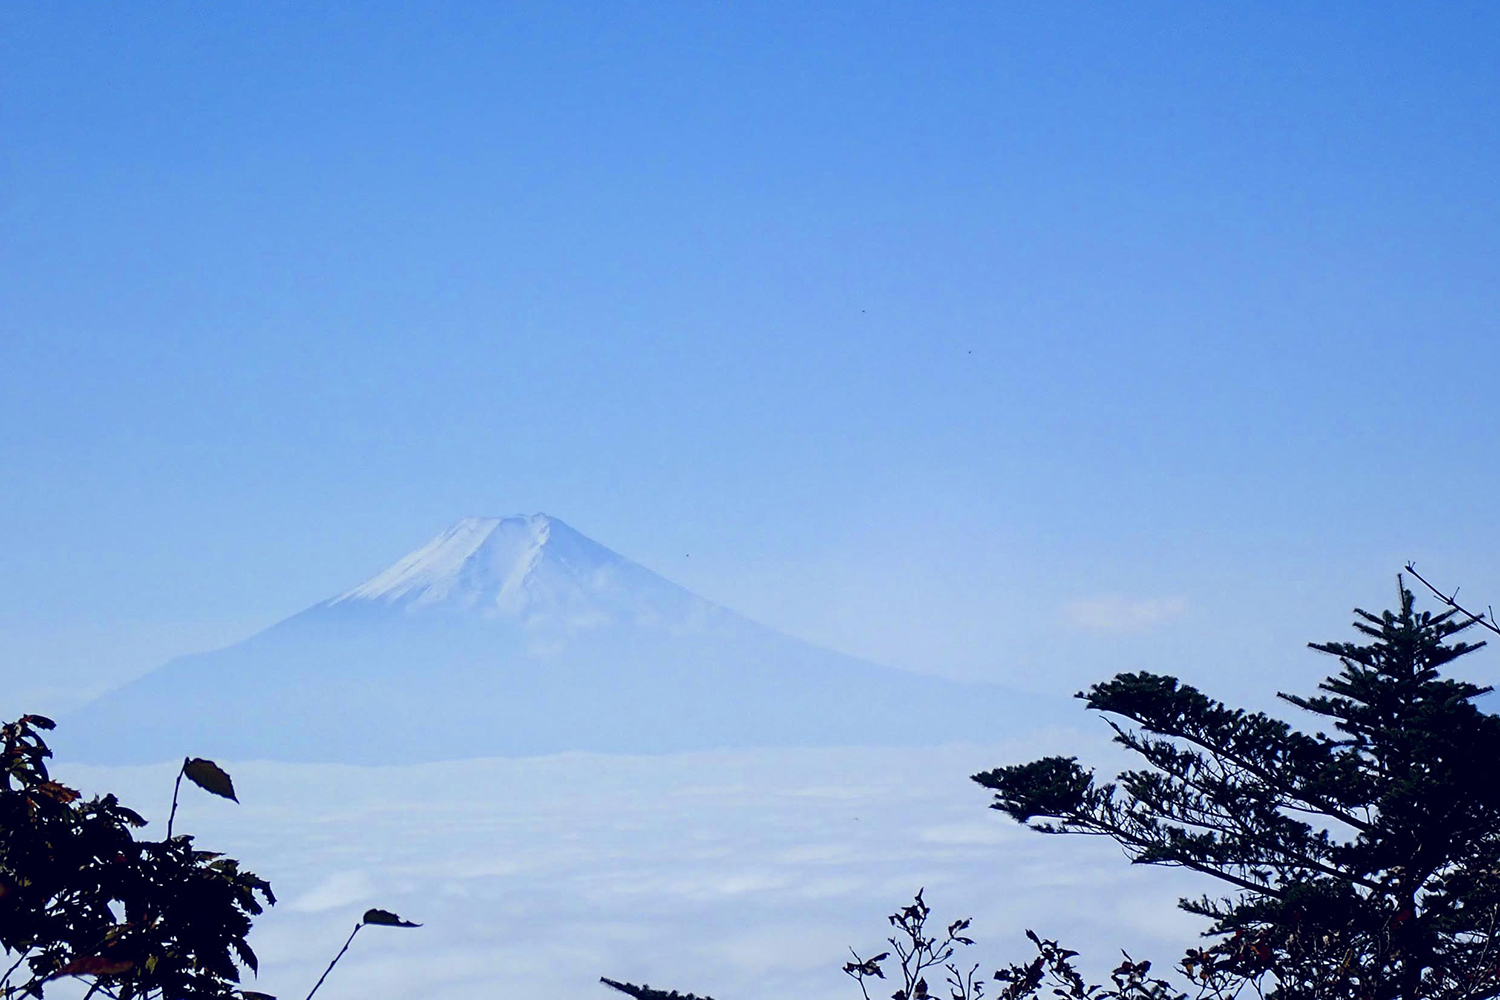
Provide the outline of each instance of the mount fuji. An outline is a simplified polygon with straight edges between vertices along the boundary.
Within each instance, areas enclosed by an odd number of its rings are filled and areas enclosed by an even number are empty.
[[[688,591],[544,514],[500,518],[466,518],[362,584],[224,649],[180,657],[81,708],[57,733],[59,750],[98,763],[141,763],[198,754],[226,759],[383,763],[580,751],[647,753],[734,747],[933,744],[992,738],[1037,715],[1028,698],[998,686],[961,683],[880,666],[782,635]]]

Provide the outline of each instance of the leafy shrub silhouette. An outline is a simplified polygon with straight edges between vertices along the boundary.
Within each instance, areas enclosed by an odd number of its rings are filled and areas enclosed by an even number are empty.
[[[865,959],[851,949],[853,961],[843,965],[843,972],[857,982],[865,1000],[871,1000],[868,990],[869,980],[886,978],[882,964],[895,952],[902,983],[891,996],[895,1000],[928,1000],[933,997],[926,979],[929,971],[945,970],[952,1000],[982,1000],[984,981],[977,978],[979,966],[974,964],[966,971],[952,960],[957,948],[970,946],[974,941],[962,933],[969,928],[971,922],[968,918],[952,921],[942,934],[929,934],[926,923],[932,912],[923,897],[925,889],[919,889],[912,903],[886,918],[895,931],[887,940],[892,949]]]
[[[70,977],[90,983],[87,996],[97,993],[120,1000],[231,998],[275,1000],[266,994],[238,988],[242,967],[258,972],[258,960],[247,939],[253,919],[276,900],[269,883],[219,853],[195,849],[192,836],[172,832],[183,778],[218,796],[238,801],[231,777],[210,760],[187,757],[177,775],[165,840],[138,840],[134,834],[147,820],[109,793],[84,801],[80,793],[52,779],[45,762],[52,754],[41,734],[56,724],[41,715],[27,715],[0,728],[0,947],[15,958],[0,978],[0,997],[43,997],[47,984]],[[387,911],[371,909],[357,925],[416,926]],[[328,971],[348,949],[347,941]]]
[[[887,939],[890,949],[865,960],[851,950],[854,960],[845,964],[842,971],[857,982],[865,1000],[873,1000],[868,989],[873,979],[886,980],[885,965],[894,953],[901,983],[890,996],[894,1000],[940,1000],[927,981],[928,973],[943,971],[948,1000],[983,1000],[987,985],[977,962],[965,968],[953,960],[957,950],[975,944],[964,932],[972,926],[969,918],[954,920],[940,933],[927,931],[931,910],[919,889],[912,903],[887,917],[895,932]],[[1185,1000],[1185,995],[1173,989],[1167,981],[1150,977],[1151,962],[1132,960],[1129,954],[1110,974],[1110,984],[1088,984],[1072,963],[1078,954],[1028,930],[1026,934],[1038,951],[1035,959],[996,971],[992,979],[1004,985],[996,995],[1001,1000],[1032,1000],[1042,994],[1064,1000]]]

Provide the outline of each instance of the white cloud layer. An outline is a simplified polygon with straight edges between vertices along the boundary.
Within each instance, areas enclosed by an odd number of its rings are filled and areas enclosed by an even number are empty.
[[[426,925],[418,930],[368,929],[318,993],[329,1000],[416,996],[437,1000],[542,994],[562,1000],[610,1000],[600,974],[734,1000],[768,1000],[783,996],[850,1000],[853,985],[838,972],[849,947],[877,950],[889,930],[883,917],[924,886],[936,920],[973,916],[978,943],[970,959],[986,965],[1027,957],[1026,927],[1063,939],[1105,968],[1120,949],[1170,962],[1196,925],[1172,909],[1175,898],[1206,887],[1172,872],[1130,867],[1111,844],[1035,835],[987,808],[988,796],[967,777],[979,770],[1062,750],[1107,763],[1109,752],[1097,734],[1057,733],[999,746],[888,750],[744,751],[648,758],[583,755],[378,768],[254,763],[230,764],[243,806],[185,791],[176,828],[197,834],[201,848],[226,851],[271,882],[284,902],[257,920],[252,939],[263,973],[246,987],[285,997],[304,995],[367,906],[385,907]],[[172,768],[70,768],[62,761],[59,776],[92,791],[113,790],[161,823],[151,806],[170,799]]]

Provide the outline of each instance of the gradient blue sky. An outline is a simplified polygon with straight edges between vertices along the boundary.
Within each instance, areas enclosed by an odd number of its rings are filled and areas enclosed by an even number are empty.
[[[166,4],[6,4],[0,18],[0,633],[5,710],[62,705],[177,653],[225,643],[361,580],[462,515],[545,511],[699,592],[796,634],[881,660],[958,675],[1080,681],[1130,666],[1179,670],[1234,694],[1325,667],[1297,646],[1343,634],[1348,606],[1385,602],[1404,559],[1500,604],[1495,545],[1500,16],[1494,5],[502,4]]]

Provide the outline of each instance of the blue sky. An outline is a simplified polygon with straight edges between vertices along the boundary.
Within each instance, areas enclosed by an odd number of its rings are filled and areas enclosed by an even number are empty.
[[[802,636],[889,662],[967,676],[1057,675],[1072,683],[1143,665],[1212,679],[1231,694],[1265,689],[1281,663],[1319,667],[1298,645],[1342,634],[1348,606],[1385,602],[1405,558],[1483,600],[1500,600],[1494,545],[1498,176],[1499,13],[1489,5],[804,5],[249,4],[6,7],[0,19],[0,622],[8,710],[58,703],[178,653],[227,642],[359,581],[461,516],[543,510],[706,595]]]

